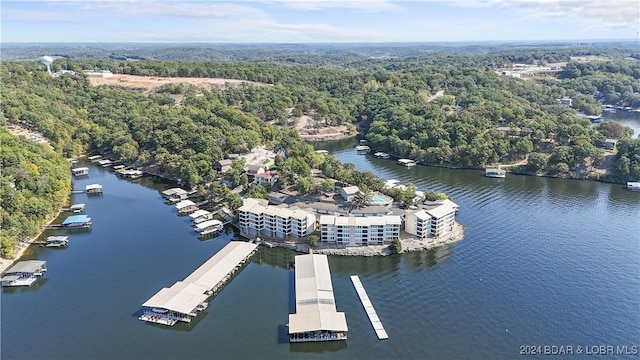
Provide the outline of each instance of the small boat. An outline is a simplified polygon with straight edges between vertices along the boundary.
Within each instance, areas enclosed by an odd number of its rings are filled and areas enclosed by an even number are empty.
[[[638,192],[640,191],[640,182],[627,182],[627,189],[631,191]]]
[[[361,146],[356,146],[356,149],[357,153],[361,154],[368,153],[370,151],[370,147],[365,145],[359,145]]]

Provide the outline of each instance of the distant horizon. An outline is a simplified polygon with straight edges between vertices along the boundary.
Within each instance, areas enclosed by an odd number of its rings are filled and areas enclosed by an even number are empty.
[[[50,44],[61,45],[88,44],[132,44],[155,45],[376,45],[381,44],[418,45],[447,44],[482,44],[489,43],[506,44],[504,43],[515,44],[546,43],[552,44],[588,43],[606,43],[627,42],[640,44],[640,40],[631,38],[609,39],[588,39],[566,39],[562,40],[548,39],[514,40],[477,40],[473,41],[467,40],[443,41],[372,41],[366,42],[362,41],[358,42],[252,42],[209,42],[197,41],[165,42],[159,41],[155,42],[135,41],[69,41],[65,42],[61,41],[3,41],[1,45],[46,45]]]
[[[506,42],[552,42],[637,40],[640,34],[640,8],[636,0],[416,0],[412,1],[392,0],[303,0],[185,1],[163,0],[125,1],[64,1],[50,0],[20,1],[1,1],[2,43],[74,43],[225,44],[332,44]]]

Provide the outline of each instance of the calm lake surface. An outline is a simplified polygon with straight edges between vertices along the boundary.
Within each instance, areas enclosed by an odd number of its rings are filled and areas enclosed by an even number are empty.
[[[32,248],[26,258],[47,260],[49,271],[34,287],[1,291],[1,358],[6,359],[159,359],[163,358],[286,359],[509,359],[520,358],[520,346],[629,346],[640,346],[640,193],[633,193],[616,184],[508,175],[506,179],[486,179],[481,171],[447,169],[418,166],[407,170],[394,162],[355,154],[353,140],[316,145],[335,154],[341,161],[354,163],[359,170],[370,170],[382,178],[414,183],[421,190],[446,192],[461,207],[457,220],[466,227],[466,239],[454,245],[419,253],[373,258],[329,257],[338,311],[346,311],[349,333],[347,342],[289,345],[286,336],[286,321],[292,309],[293,251],[262,248],[193,323],[172,328],[144,323],[136,318],[142,303],[162,288],[181,280],[231,240],[232,234],[204,242],[197,239],[185,217],[178,217],[174,208],[163,203],[159,191],[171,187],[143,179],[137,183],[119,179],[106,169],[91,167],[89,178],[74,180],[74,187],[82,190],[87,183],[101,183],[105,189],[102,196],[73,195],[73,203],[86,203],[86,213],[94,219],[91,231],[72,232],[68,249]],[[358,274],[389,335],[389,340],[378,341],[348,276]]]

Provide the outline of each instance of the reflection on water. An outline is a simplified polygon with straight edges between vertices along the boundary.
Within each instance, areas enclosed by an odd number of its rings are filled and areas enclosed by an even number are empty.
[[[289,348],[292,353],[317,353],[336,352],[347,349],[348,338],[347,341],[334,341],[320,342],[298,343],[290,343]]]
[[[252,262],[263,265],[268,265],[278,267],[289,270],[293,268],[295,263],[294,257],[299,254],[292,250],[276,247],[270,248],[261,246],[258,251],[252,256],[251,261]]]

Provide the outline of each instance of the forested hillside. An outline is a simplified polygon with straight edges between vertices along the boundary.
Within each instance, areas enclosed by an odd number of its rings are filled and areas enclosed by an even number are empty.
[[[41,145],[21,137],[12,136],[3,127],[0,131],[0,162],[2,169],[0,176],[0,211],[2,218],[0,228],[0,239],[1,245],[0,256],[7,257],[12,254],[13,248],[18,241],[25,240],[38,234],[48,218],[58,214],[59,207],[68,201],[71,188],[69,163],[58,154],[46,149]]]
[[[603,101],[629,106],[638,105],[640,64],[635,60],[624,60],[622,55],[611,49],[569,49],[521,50],[486,53],[455,54],[409,52],[409,56],[364,59],[359,51],[332,54],[329,66],[321,63],[322,54],[303,55],[299,52],[274,60],[218,62],[132,61],[61,59],[53,63],[54,70],[108,69],[115,73],[180,77],[215,77],[256,81],[270,86],[246,86],[224,90],[200,90],[190,86],[168,85],[151,94],[118,87],[92,87],[82,74],[47,77],[39,63],[32,61],[2,63],[2,110],[9,123],[23,123],[40,129],[64,156],[110,151],[123,161],[140,166],[155,166],[166,175],[181,179],[189,187],[209,182],[217,176],[211,166],[230,153],[241,153],[263,143],[276,149],[300,140],[290,127],[303,113],[315,117],[319,126],[344,124],[359,127],[374,149],[417,160],[426,164],[465,167],[477,167],[504,162],[523,162],[522,170],[555,175],[625,181],[640,178],[640,156],[637,143],[626,131],[606,131],[577,115],[576,109],[592,116],[600,113]],[[502,76],[495,70],[509,61],[540,63],[571,59],[575,55],[609,56],[607,61],[569,62],[561,71],[539,74],[523,80]],[[607,137],[619,138],[623,145],[617,153],[613,176],[574,170],[591,169],[605,160],[601,147]],[[558,99],[567,96],[573,99],[573,107],[561,106]]]

